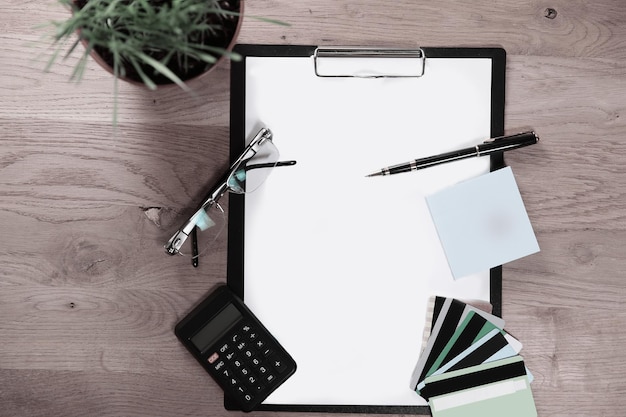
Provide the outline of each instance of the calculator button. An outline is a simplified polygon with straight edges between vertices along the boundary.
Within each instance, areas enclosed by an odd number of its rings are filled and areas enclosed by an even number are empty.
[[[276,355],[273,355],[269,360],[271,364],[278,373],[283,373],[287,368],[287,364],[281,358]]]
[[[235,333],[230,336],[230,340],[234,343],[237,343],[241,338],[241,336],[237,333]]]
[[[225,353],[229,348],[229,347],[228,343],[224,343],[219,349],[220,354],[221,353]]]
[[[242,342],[244,341],[240,342],[236,345],[237,349],[241,351],[242,350],[246,348],[247,346],[246,342]]]
[[[255,341],[254,340],[254,345],[256,349],[260,350],[264,349],[266,345],[264,341],[260,339]]]
[[[250,370],[249,369],[244,367],[240,369],[240,373],[246,377],[250,374]]]
[[[215,370],[219,372],[223,370],[226,366],[226,364],[223,360],[219,360],[221,361],[215,363],[213,366]]]
[[[268,383],[272,383],[276,378],[275,375],[271,374],[270,374],[266,376],[265,379]]]
[[[253,351],[249,349],[248,349],[243,352],[244,357],[248,359],[252,359],[255,356]]]
[[[236,359],[232,361],[233,365],[237,368],[240,368],[244,366],[243,362],[241,360],[237,359]]]
[[[258,358],[254,357],[253,357],[250,362],[256,368],[257,368],[261,365],[261,361]]]
[[[280,365],[275,366],[275,368],[279,374],[281,374],[285,372],[288,368],[285,362],[281,360],[280,363]],[[277,361],[276,363],[278,363]]]
[[[226,353],[224,357],[229,361],[233,361],[236,356],[235,352],[231,351],[230,351]]]
[[[254,398],[251,394],[247,393],[249,394],[244,394],[242,398],[247,403],[253,402],[252,401]]]
[[[263,366],[259,366],[258,371],[260,374],[264,375],[268,373],[268,368],[266,366],[262,365]]]
[[[253,331],[253,332],[250,333],[248,337],[249,340],[253,341],[258,338],[258,333],[257,333]]]
[[[219,356],[217,352],[216,352],[212,354],[207,358],[207,360],[211,365],[219,359]]]
[[[249,333],[252,329],[251,325],[245,324],[241,328],[244,333]]]
[[[222,378],[227,380],[233,378],[233,373],[229,368],[225,368],[221,373],[222,374],[219,374]]]

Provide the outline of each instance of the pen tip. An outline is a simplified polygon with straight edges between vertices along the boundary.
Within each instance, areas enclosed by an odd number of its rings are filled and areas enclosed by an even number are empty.
[[[366,175],[366,177],[373,177],[382,175],[382,172],[378,171],[380,172],[376,172],[371,174]]]

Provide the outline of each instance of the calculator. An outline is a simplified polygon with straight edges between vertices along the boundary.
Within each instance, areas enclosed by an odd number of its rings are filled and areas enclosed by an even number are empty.
[[[234,402],[244,411],[251,411],[256,407],[296,371],[296,364],[294,360],[243,302],[225,285],[221,285],[204,300],[198,306],[176,325],[175,334],[197,360],[215,380],[224,391],[228,403]]]

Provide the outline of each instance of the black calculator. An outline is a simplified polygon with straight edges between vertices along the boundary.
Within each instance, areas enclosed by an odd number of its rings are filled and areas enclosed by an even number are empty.
[[[228,404],[233,401],[244,411],[251,411],[256,407],[296,371],[296,364],[293,359],[241,300],[224,284],[215,290],[181,321],[176,325],[175,334],[199,362],[212,376],[224,391]]]

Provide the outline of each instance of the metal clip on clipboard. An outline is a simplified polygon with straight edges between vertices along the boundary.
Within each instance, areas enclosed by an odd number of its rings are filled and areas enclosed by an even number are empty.
[[[329,48],[319,47],[315,50],[314,57],[315,74],[319,77],[347,77],[370,78],[380,78],[384,77],[397,78],[420,77],[424,75],[425,63],[424,51],[420,48],[416,49],[393,49],[389,48],[375,49],[360,47],[337,47]]]

